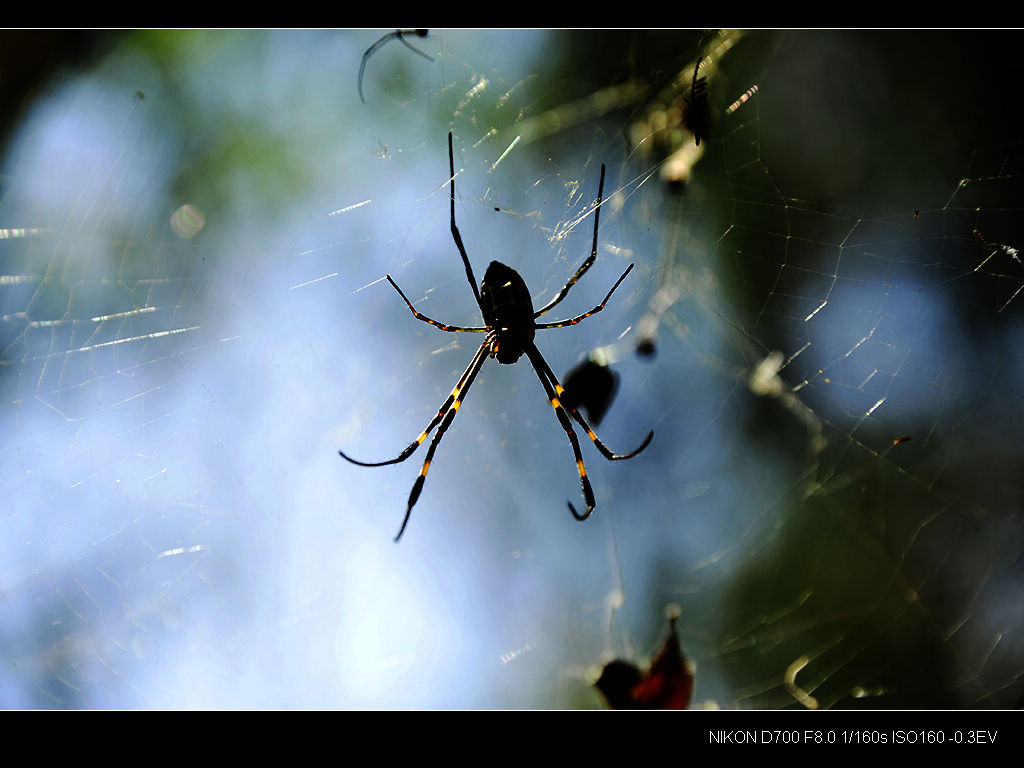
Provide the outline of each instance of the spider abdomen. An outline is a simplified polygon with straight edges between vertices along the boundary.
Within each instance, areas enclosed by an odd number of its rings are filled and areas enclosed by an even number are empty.
[[[497,261],[492,261],[488,267],[480,287],[482,309],[485,325],[497,332],[493,356],[500,364],[514,364],[524,352],[525,342],[533,340],[535,334],[534,311],[530,294],[524,280],[515,270]]]

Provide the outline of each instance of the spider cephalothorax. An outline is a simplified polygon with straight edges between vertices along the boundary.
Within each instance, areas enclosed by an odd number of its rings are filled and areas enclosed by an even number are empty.
[[[603,309],[613,293],[632,268],[632,264],[624,271],[600,304],[583,314],[567,320],[548,323],[536,323],[537,319],[560,303],[596,259],[598,226],[605,174],[605,165],[601,169],[591,254],[552,300],[539,310],[534,311],[532,300],[524,280],[515,270],[496,261],[491,262],[478,289],[470,262],[455,220],[455,201],[453,136],[449,132],[450,186],[450,222],[452,235],[463,261],[468,279],[485,323],[485,327],[463,327],[444,324],[419,313],[389,274],[387,278],[416,318],[447,332],[474,332],[487,334],[468,366],[438,412],[419,436],[394,459],[378,462],[364,462],[353,459],[339,450],[339,454],[349,462],[362,466],[381,466],[403,462],[426,440],[432,430],[438,428],[410,494],[406,514],[395,541],[401,537],[421,491],[435,451],[460,407],[461,403],[488,356],[503,364],[514,364],[523,354],[527,355],[572,446],[587,510],[579,514],[570,502],[569,509],[576,519],[585,520],[595,508],[595,499],[571,420],[577,422],[605,458],[615,460],[632,458],[646,448],[653,436],[652,430],[639,447],[627,454],[615,454],[608,449],[576,409],[564,406],[561,401],[565,391],[533,342],[536,330],[574,325]]]

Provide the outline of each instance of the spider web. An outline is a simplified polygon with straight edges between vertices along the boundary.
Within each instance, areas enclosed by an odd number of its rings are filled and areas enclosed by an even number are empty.
[[[0,567],[0,702],[9,707],[599,707],[593,670],[614,655],[641,662],[659,646],[667,603],[678,604],[682,646],[697,665],[696,707],[1019,707],[1022,697],[1021,361],[1024,269],[1019,262],[1022,146],[1005,100],[1020,68],[1001,33],[435,33],[414,42],[434,63],[392,41],[367,62],[362,107],[354,78],[374,32],[140,33],[119,38],[94,60],[50,78],[28,104],[6,147],[0,208],[0,491],[4,498]],[[414,319],[383,277],[389,273],[422,312],[447,324],[478,325],[479,315],[449,231],[447,130],[454,130],[457,220],[478,280],[493,258],[519,271],[538,305],[552,297],[589,253],[600,164],[608,165],[597,262],[552,314],[558,320],[592,308],[630,262],[637,264],[603,311],[577,326],[538,333],[537,345],[559,377],[597,349],[621,378],[617,396],[597,432],[614,451],[632,450],[652,428],[654,442],[634,460],[608,463],[583,440],[598,509],[580,525],[564,506],[581,502],[571,451],[530,366],[486,363],[438,452],[401,544],[392,544],[425,449],[400,465],[369,470],[342,462],[337,448],[365,461],[392,458],[428,423],[471,358],[480,336],[444,333]],[[698,60],[708,85],[713,127],[699,149],[677,121]]]

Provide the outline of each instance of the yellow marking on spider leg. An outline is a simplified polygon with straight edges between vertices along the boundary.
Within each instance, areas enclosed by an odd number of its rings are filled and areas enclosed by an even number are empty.
[[[424,432],[419,435],[419,436],[416,441],[417,445],[418,445],[422,444],[428,435],[428,432]]]
[[[580,477],[585,477],[587,473],[584,464],[582,460],[577,460],[577,466]]]
[[[421,469],[420,476],[425,477],[429,469],[430,461],[425,461]]]
[[[589,438],[593,441],[595,441],[598,439],[596,435],[593,430],[588,428],[587,430],[587,434]]]
[[[553,407],[557,410],[560,406],[561,405],[559,400],[556,396],[555,398],[551,398],[551,403]]]
[[[555,388],[556,392],[559,396],[563,395],[565,390],[564,389],[560,384],[556,383]]]

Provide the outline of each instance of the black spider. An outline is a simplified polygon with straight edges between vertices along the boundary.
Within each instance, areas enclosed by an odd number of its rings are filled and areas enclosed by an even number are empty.
[[[561,399],[568,409],[573,410],[583,408],[595,426],[599,426],[613,399],[618,388],[619,378],[609,365],[590,357],[569,371],[563,380],[566,395]]]
[[[706,77],[697,77],[702,59],[699,59],[695,66],[691,88],[690,97],[683,97],[687,108],[684,120],[690,131],[694,134],[695,143],[698,147],[702,137],[706,137],[710,127],[710,109],[708,103],[708,98]]]
[[[408,48],[429,61],[435,61],[432,57],[412,45],[405,39],[405,35],[414,34],[419,37],[427,37],[428,29],[414,29],[412,30],[400,30],[384,35],[365,51],[362,57],[357,82],[358,90],[361,101],[365,104],[362,88],[363,77],[366,64],[370,56],[392,39],[398,39]]]
[[[606,459],[615,460],[632,458],[648,446],[653,436],[652,430],[638,448],[628,454],[615,454],[608,449],[577,410],[563,405],[564,389],[534,344],[535,330],[574,325],[603,309],[613,293],[634,266],[629,266],[612,287],[601,303],[588,312],[570,319],[551,323],[535,323],[537,319],[560,303],[596,260],[597,235],[605,172],[602,164],[591,254],[553,299],[539,310],[534,311],[529,290],[520,275],[513,269],[496,261],[490,263],[478,290],[470,262],[455,220],[455,199],[453,139],[449,132],[451,233],[464,263],[467,276],[485,323],[485,327],[459,327],[438,322],[418,312],[389,274],[387,278],[416,318],[447,332],[478,332],[487,334],[465,371],[437,413],[420,435],[394,459],[380,462],[364,462],[353,459],[339,449],[339,454],[349,462],[362,466],[382,466],[403,462],[423,443],[434,428],[438,428],[409,496],[407,510],[395,542],[400,539],[424,484],[435,451],[487,357],[495,358],[500,364],[513,364],[524,354],[528,357],[572,446],[587,508],[583,514],[578,513],[570,502],[569,509],[577,520],[585,520],[595,508],[595,499],[571,420],[576,421]]]

